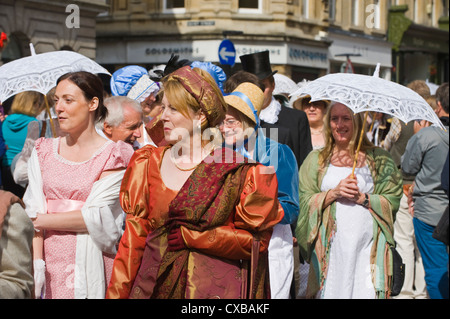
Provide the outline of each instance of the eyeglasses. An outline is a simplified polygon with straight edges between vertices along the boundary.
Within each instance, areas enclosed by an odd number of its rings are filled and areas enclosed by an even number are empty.
[[[219,127],[226,126],[224,127],[231,128],[235,128],[240,122],[240,121],[233,119],[227,119],[229,120],[225,120],[219,124]]]
[[[325,105],[325,103],[321,101],[308,102],[304,101],[306,102],[302,102],[302,108],[304,109],[312,107],[317,108],[326,106]]]

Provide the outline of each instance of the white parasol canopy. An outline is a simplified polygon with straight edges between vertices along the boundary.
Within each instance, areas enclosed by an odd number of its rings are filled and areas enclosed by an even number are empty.
[[[345,105],[351,109],[356,113],[368,111],[384,113],[396,117],[402,121],[407,123],[413,120],[426,120],[444,129],[444,127],[432,108],[421,96],[414,91],[405,86],[378,77],[380,64],[378,64],[373,76],[356,74],[340,73],[328,74],[308,83],[290,95],[301,97],[311,95],[311,101],[323,100],[327,100],[339,102]]]
[[[12,61],[0,66],[0,103],[12,96],[25,91],[36,91],[46,95],[56,84],[56,80],[62,75],[69,72],[80,71],[85,71],[97,74],[99,73],[110,74],[107,70],[91,59],[81,54],[71,51],[54,51],[40,54],[36,54],[33,46],[30,42],[31,56]]]

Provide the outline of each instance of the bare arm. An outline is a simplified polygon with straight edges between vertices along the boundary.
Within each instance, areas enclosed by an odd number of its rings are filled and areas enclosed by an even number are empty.
[[[81,210],[76,210],[68,212],[47,214],[38,214],[36,218],[32,220],[35,228],[41,230],[54,230],[59,231],[82,232],[87,232],[88,230],[81,212]],[[119,170],[109,170],[101,173],[100,179],[105,177]]]

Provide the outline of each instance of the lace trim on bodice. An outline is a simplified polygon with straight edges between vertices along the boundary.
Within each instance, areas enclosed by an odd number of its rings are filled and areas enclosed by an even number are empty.
[[[90,161],[103,152],[106,147],[110,144],[114,142],[110,140],[108,140],[88,159],[84,161],[80,162],[76,162],[68,160],[59,154],[58,149],[59,149],[60,141],[60,137],[53,139],[53,153],[56,159],[61,162],[65,164],[72,165],[81,165],[86,163]]]

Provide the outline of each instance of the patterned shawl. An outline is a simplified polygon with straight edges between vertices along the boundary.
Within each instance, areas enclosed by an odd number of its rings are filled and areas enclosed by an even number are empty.
[[[330,244],[336,228],[335,220],[336,202],[323,209],[322,208],[327,192],[321,192],[322,180],[326,173],[329,163],[327,162],[319,168],[319,150],[310,153],[304,162],[300,170],[300,213],[296,229],[296,236],[298,240],[302,257],[311,265],[308,281],[307,298],[314,298],[317,292],[324,287],[328,268]],[[374,191],[370,198],[370,211],[374,220],[374,241],[371,250],[370,262],[372,273],[372,279],[376,292],[377,298],[387,298],[390,293],[392,282],[392,254],[389,247],[394,245],[393,230],[395,215],[398,210],[402,192],[402,181],[401,174],[389,154],[381,148],[375,148],[367,151],[366,162],[370,170],[374,183]]]
[[[239,155],[240,158],[231,162],[229,158],[225,159],[225,154],[232,151],[225,148],[217,150],[214,158],[208,157],[196,168],[170,205],[169,210],[169,218],[166,224],[166,228],[182,226],[197,231],[204,231],[224,224],[229,218],[239,200],[242,191],[241,187],[251,164],[246,164],[247,160]],[[173,252],[166,251],[163,256],[157,277],[157,281],[152,298],[184,298],[186,287],[186,279],[189,250],[185,249]],[[217,164],[217,156],[221,156],[221,164]]]

